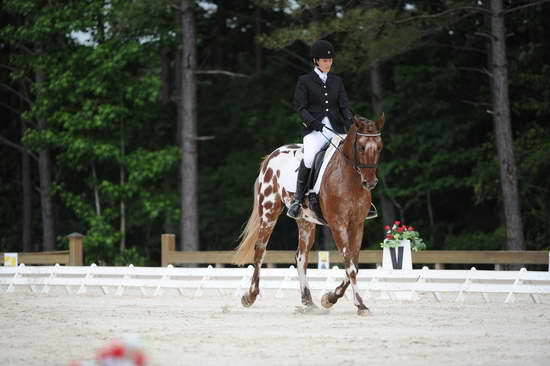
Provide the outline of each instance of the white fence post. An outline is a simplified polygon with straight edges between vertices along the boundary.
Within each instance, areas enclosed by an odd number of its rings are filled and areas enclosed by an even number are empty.
[[[522,284],[522,278],[521,280],[522,273],[527,272],[526,268],[522,268],[517,272],[517,276],[505,300],[505,303],[515,302],[515,295],[514,293],[517,287],[521,284]]]
[[[174,267],[170,264],[166,267],[161,267],[165,269],[162,278],[160,279],[158,284],[154,292],[154,296],[158,296],[162,295],[163,291],[162,290],[162,285],[166,283],[171,279],[170,275]]]
[[[196,290],[193,296],[194,297],[198,297],[202,296],[202,288],[206,282],[207,281],[210,279],[210,273],[212,273],[214,268],[212,267],[214,266],[210,265],[207,268],[207,274],[203,277]]]
[[[282,281],[280,281],[279,286],[275,294],[275,297],[277,298],[281,298],[284,296],[283,295],[282,291],[284,286],[291,280],[292,276],[293,275],[289,275],[289,272],[295,270],[295,268],[293,265],[289,265],[291,266],[287,269],[286,274]]]
[[[16,269],[16,271],[13,277],[12,276],[12,281],[8,282],[9,283],[6,293],[13,293],[15,290],[15,285],[17,278],[19,278],[21,277],[21,273],[25,268],[24,262],[23,264],[22,262],[19,266],[15,267]]]
[[[464,295],[464,291],[467,290],[471,283],[471,274],[473,271],[477,271],[475,267],[471,267],[469,273],[461,287],[459,292],[455,301],[458,302],[463,302],[465,298]]]

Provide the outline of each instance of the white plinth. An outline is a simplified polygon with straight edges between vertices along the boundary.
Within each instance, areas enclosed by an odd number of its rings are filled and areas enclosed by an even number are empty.
[[[401,240],[399,246],[394,248],[383,248],[383,261],[382,266],[384,270],[412,270],[411,244],[409,240]]]

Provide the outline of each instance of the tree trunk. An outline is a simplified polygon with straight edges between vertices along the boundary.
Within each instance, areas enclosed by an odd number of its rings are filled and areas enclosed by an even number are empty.
[[[94,188],[94,198],[96,213],[97,216],[101,216],[101,211],[102,213],[101,207],[101,203],[99,195],[98,185],[97,172],[96,174],[95,162],[92,162],[92,167],[91,165]]]
[[[504,210],[506,231],[506,249],[511,250],[521,250],[525,249],[518,188],[511,123],[508,88],[508,74],[506,54],[505,26],[502,0],[490,0],[491,20],[491,40],[490,67],[492,75],[493,118],[497,152],[500,170],[500,176]]]
[[[198,220],[198,181],[196,125],[196,82],[194,72],[196,68],[196,43],[194,13],[191,0],[182,0],[180,8],[181,12],[183,41],[182,58],[182,90],[178,111],[181,128],[181,143],[182,157],[180,170],[182,179],[181,190],[181,206],[182,218],[180,246],[182,250],[187,251],[199,250]]]
[[[375,116],[372,118],[377,118],[384,112],[383,95],[383,88],[381,67],[379,63],[375,62],[370,68],[369,74],[370,78],[371,100]],[[395,208],[389,197],[385,193],[386,187],[381,183],[376,195],[380,203],[381,213],[383,225],[392,225],[396,217]]]
[[[53,212],[53,203],[51,195],[51,180],[50,157],[50,153],[49,149],[45,148],[39,152],[39,169],[40,191],[43,232],[43,241],[42,250],[47,251],[51,251],[55,250],[55,222]],[[36,84],[39,86],[45,79],[43,71],[37,69],[36,74]],[[46,121],[41,118],[38,121],[39,130],[44,130],[46,127]],[[38,92],[37,97],[40,97]]]
[[[29,252],[33,250],[32,245],[32,192],[30,158],[29,154],[22,152],[21,156],[22,170],[22,204],[23,208],[22,213],[22,252]],[[26,128],[25,122],[22,122],[21,126],[22,134],[22,138],[25,134]]]

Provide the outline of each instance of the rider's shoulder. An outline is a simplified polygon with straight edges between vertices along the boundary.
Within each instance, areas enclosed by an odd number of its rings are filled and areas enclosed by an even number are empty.
[[[298,81],[305,81],[311,79],[312,79],[313,76],[311,72],[310,73],[304,74],[298,77]]]
[[[336,79],[334,80],[342,81],[342,78],[338,75],[333,73],[329,73],[329,75],[330,77]]]

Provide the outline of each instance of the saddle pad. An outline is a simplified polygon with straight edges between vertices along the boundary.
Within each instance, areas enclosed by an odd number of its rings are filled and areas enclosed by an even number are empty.
[[[318,177],[314,185],[313,189],[308,192],[315,192],[313,193],[319,194],[321,184],[323,176],[329,161],[330,161],[336,149],[334,146],[339,146],[346,136],[345,133],[341,135],[336,135],[331,139],[331,143],[328,148],[324,155],[324,159],[319,172]]]
[[[277,162],[273,167],[275,171],[278,167],[282,172],[279,182],[288,192],[295,192],[296,190],[297,171],[300,163],[303,158],[303,149],[301,144],[297,144],[298,148],[294,150],[294,153],[290,154],[281,154],[277,156]],[[333,137],[331,144],[325,153],[323,162],[321,166],[319,174],[313,189],[308,192],[314,192],[318,194],[320,189],[322,178],[327,165],[336,150],[333,145],[338,146],[345,137],[347,135],[337,135]]]

